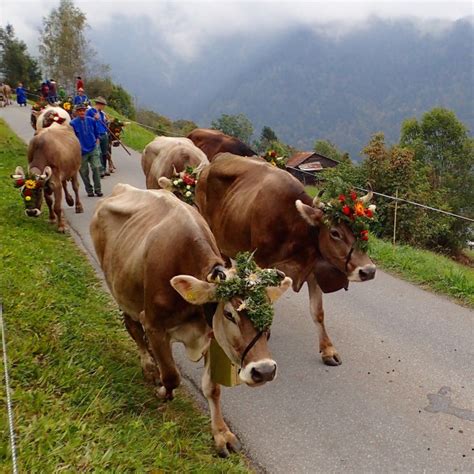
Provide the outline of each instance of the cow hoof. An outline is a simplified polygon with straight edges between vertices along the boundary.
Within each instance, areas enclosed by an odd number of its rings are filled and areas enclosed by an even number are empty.
[[[218,450],[218,456],[222,458],[227,458],[231,455],[226,447],[224,447]]]
[[[342,364],[342,360],[338,354],[336,352],[335,354],[328,356],[322,356],[323,363],[326,365],[331,366],[338,366]]]
[[[173,400],[174,397],[173,390],[170,391],[165,388],[167,387],[161,386],[155,390],[156,395],[160,398],[164,400],[169,401]]]
[[[66,231],[66,227],[58,227],[58,231],[59,233],[63,233],[63,235]]]
[[[74,199],[70,196],[66,196],[66,201],[68,205],[68,206],[72,207],[74,204]]]
[[[239,440],[233,435],[235,440],[229,441],[228,440],[227,447],[234,452],[238,452],[241,451],[242,447],[242,446]]]
[[[76,206],[75,212],[78,213],[83,213],[84,211],[83,206],[82,208],[82,204],[81,206]]]

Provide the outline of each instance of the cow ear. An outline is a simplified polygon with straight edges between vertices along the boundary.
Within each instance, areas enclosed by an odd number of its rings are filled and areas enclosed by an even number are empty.
[[[319,226],[324,213],[321,209],[312,207],[305,204],[300,200],[296,200],[295,204],[298,211],[301,216],[309,225],[314,226]]]
[[[203,305],[203,304],[217,301],[215,295],[216,285],[214,284],[203,281],[188,275],[179,275],[172,278],[170,282],[173,288],[189,303],[196,305]]]
[[[267,295],[272,303],[279,299],[292,285],[292,279],[288,277],[285,277],[282,281],[278,287],[267,287],[266,289]]]
[[[168,191],[172,191],[173,187],[172,181],[169,178],[165,177],[160,177],[158,180],[158,185],[163,189]]]

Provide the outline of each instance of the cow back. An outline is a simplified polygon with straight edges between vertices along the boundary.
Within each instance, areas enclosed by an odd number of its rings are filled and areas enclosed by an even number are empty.
[[[111,196],[103,200],[98,205],[91,223],[91,234],[97,254],[111,292],[122,308],[133,317],[138,318],[139,313],[148,305],[161,308],[164,318],[185,310],[189,306],[171,286],[169,282],[172,277],[181,274],[191,275],[204,280],[215,265],[223,263],[214,238],[207,224],[194,208],[182,202],[171,193],[164,190],[140,190],[124,184],[120,184],[115,187]]]
[[[299,289],[314,265],[318,253],[317,240],[317,229],[308,225],[298,213],[295,204],[298,199],[309,205],[313,202],[305,192],[302,184],[287,172],[274,167],[260,159],[244,158],[229,154],[221,154],[208,166],[202,172],[196,187],[196,205],[208,223],[223,254],[233,258],[239,251],[255,251],[256,262],[262,267],[277,267],[293,279],[295,288]]]
[[[236,138],[225,134],[218,130],[206,129],[195,129],[187,136],[192,142],[205,153],[211,163],[218,153],[231,153],[238,156],[254,156],[258,154],[244,143]]]

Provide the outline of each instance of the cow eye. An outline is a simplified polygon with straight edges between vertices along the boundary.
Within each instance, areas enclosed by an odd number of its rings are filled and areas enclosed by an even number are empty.
[[[226,310],[224,310],[223,313],[225,318],[234,323],[235,325],[236,323],[236,321],[233,315],[230,311]]]
[[[341,240],[342,238],[341,234],[340,233],[337,229],[331,229],[330,234],[334,239],[338,239]]]

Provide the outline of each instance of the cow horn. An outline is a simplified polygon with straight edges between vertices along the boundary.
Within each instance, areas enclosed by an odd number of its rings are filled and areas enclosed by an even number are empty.
[[[21,166],[17,166],[13,175],[10,176],[14,179],[22,179],[26,176],[25,175],[23,168]]]
[[[313,207],[321,209],[324,209],[325,207],[325,203],[321,201],[320,197],[318,194],[313,200]]]
[[[49,180],[52,174],[52,170],[51,167],[47,166],[44,169],[43,174],[39,176],[40,179]]]
[[[367,203],[371,200],[373,196],[372,187],[369,182],[368,184],[367,182],[368,192],[368,193],[360,198],[359,200],[363,203]]]

